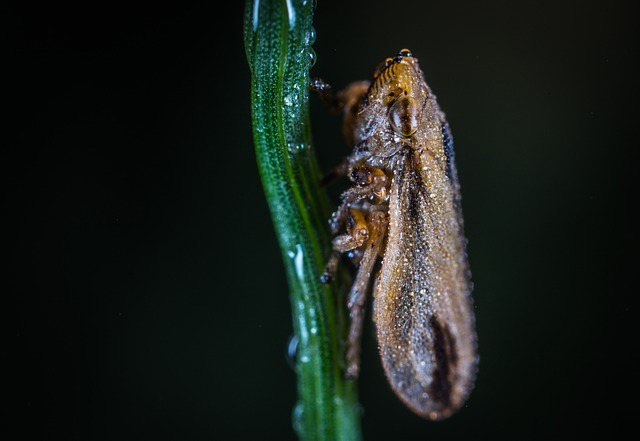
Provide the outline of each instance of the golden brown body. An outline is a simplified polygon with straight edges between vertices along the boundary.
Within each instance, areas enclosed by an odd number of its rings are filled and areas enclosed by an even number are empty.
[[[345,137],[355,147],[340,171],[347,174],[355,185],[343,194],[343,201],[333,219],[335,253],[327,267],[327,275],[332,275],[340,252],[353,251],[360,268],[349,297],[350,323],[347,376],[356,377],[359,371],[359,345],[366,292],[377,258],[383,259],[374,287],[374,313],[381,356],[386,374],[394,391],[417,414],[430,419],[440,419],[449,416],[463,404],[473,386],[477,364],[476,341],[471,295],[471,286],[461,212],[459,187],[454,160],[452,141],[445,118],[425,81],[416,59],[406,49],[393,59],[388,59],[376,74],[372,84],[355,83],[338,96],[345,112]]]

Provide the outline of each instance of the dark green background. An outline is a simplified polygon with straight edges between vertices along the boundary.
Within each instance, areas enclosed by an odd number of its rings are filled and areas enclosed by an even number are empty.
[[[255,162],[250,122],[249,73],[243,46],[243,2],[140,6],[57,2],[35,7],[13,1],[3,15],[9,38],[5,107],[10,111],[3,148],[5,236],[9,275],[7,279],[8,352],[4,350],[9,428],[18,429],[18,439],[129,440],[292,439],[291,414],[295,399],[295,377],[284,356],[292,328],[285,275]],[[477,386],[464,410],[448,420],[431,424],[413,415],[392,395],[380,368],[370,322],[366,331],[360,391],[364,440],[583,439],[601,430],[612,440],[631,425],[637,368],[629,355],[637,350],[630,297],[634,292],[624,283],[633,275],[625,243],[633,225],[623,194],[632,163],[628,153],[635,148],[636,94],[632,44],[636,17],[618,1],[459,2],[443,1],[348,2],[319,1],[315,15],[317,62],[311,72],[340,88],[355,79],[368,79],[378,62],[407,46],[419,60],[453,129],[473,276],[481,359]],[[312,95],[313,132],[321,164],[327,169],[347,153],[339,133],[339,118],[326,114]]]

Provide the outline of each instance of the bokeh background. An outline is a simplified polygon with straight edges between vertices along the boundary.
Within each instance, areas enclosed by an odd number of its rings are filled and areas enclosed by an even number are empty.
[[[7,342],[4,353],[7,430],[17,430],[17,439],[115,440],[295,440],[290,418],[295,401],[295,376],[285,357],[292,329],[288,293],[282,262],[256,167],[251,133],[249,75],[243,44],[243,2],[186,2],[148,5],[55,2],[37,5],[10,1],[3,19],[10,46],[5,71],[6,136],[2,151],[5,231]],[[624,196],[634,164],[637,91],[633,46],[635,17],[623,1],[327,1],[319,0],[314,17],[317,61],[311,72],[340,88],[354,80],[369,78],[378,62],[407,46],[419,60],[453,130],[473,277],[481,359],[477,385],[465,408],[448,420],[432,424],[408,412],[391,393],[379,364],[370,321],[366,326],[360,394],[364,440],[585,439],[601,431],[614,440],[635,421],[636,344],[632,300],[634,272],[626,242],[632,235],[631,197]],[[325,113],[315,96],[310,97],[315,147],[323,167],[329,168],[348,152],[341,139],[339,118]]]

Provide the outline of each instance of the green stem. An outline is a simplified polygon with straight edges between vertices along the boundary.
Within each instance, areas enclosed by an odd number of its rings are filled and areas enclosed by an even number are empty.
[[[302,440],[360,440],[359,407],[355,383],[344,380],[341,365],[342,324],[345,320],[338,284],[327,286],[320,283],[320,276],[330,249],[330,237],[326,225],[332,207],[326,194],[319,184],[320,172],[312,147],[308,102],[309,69],[312,65],[314,31],[311,23],[315,5],[313,0],[247,0],[244,25],[246,53],[252,76],[251,86],[253,130],[258,166],[285,264],[290,290],[294,331],[298,341],[296,370],[298,383],[298,401],[294,414],[294,427]]]

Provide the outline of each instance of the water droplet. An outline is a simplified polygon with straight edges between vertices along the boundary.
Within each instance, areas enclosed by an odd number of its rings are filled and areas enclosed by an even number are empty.
[[[304,143],[288,143],[287,146],[288,150],[290,154],[297,154],[305,150],[309,147],[309,145]],[[289,252],[289,257],[293,258],[295,257],[295,253]]]
[[[298,434],[299,438],[303,438],[304,432],[304,407],[302,403],[298,402],[294,407],[292,414],[292,424],[294,431]]]
[[[317,57],[315,52],[313,48],[309,48],[309,54],[311,65],[312,68],[315,65]]]
[[[303,280],[305,275],[304,266],[304,254],[303,249],[301,244],[296,244],[296,250],[294,254],[290,251],[288,253],[289,257],[290,257],[294,260],[294,264],[296,271],[296,273],[299,279]]]
[[[310,45],[314,43],[316,39],[316,31],[314,27],[312,26],[309,31],[307,35],[308,43]]]
[[[296,360],[297,354],[298,340],[296,336],[292,335],[288,341],[286,358],[287,362],[292,369],[296,370]]]
[[[289,22],[289,26],[292,30],[295,26],[296,18],[295,9],[293,5],[291,0],[286,0],[286,4]]]
[[[256,31],[258,26],[259,18],[259,12],[260,0],[254,0],[253,11],[252,18],[253,30]]]
[[[283,100],[285,105],[288,106],[293,106],[295,99],[294,94],[292,93],[288,94],[283,98]]]

